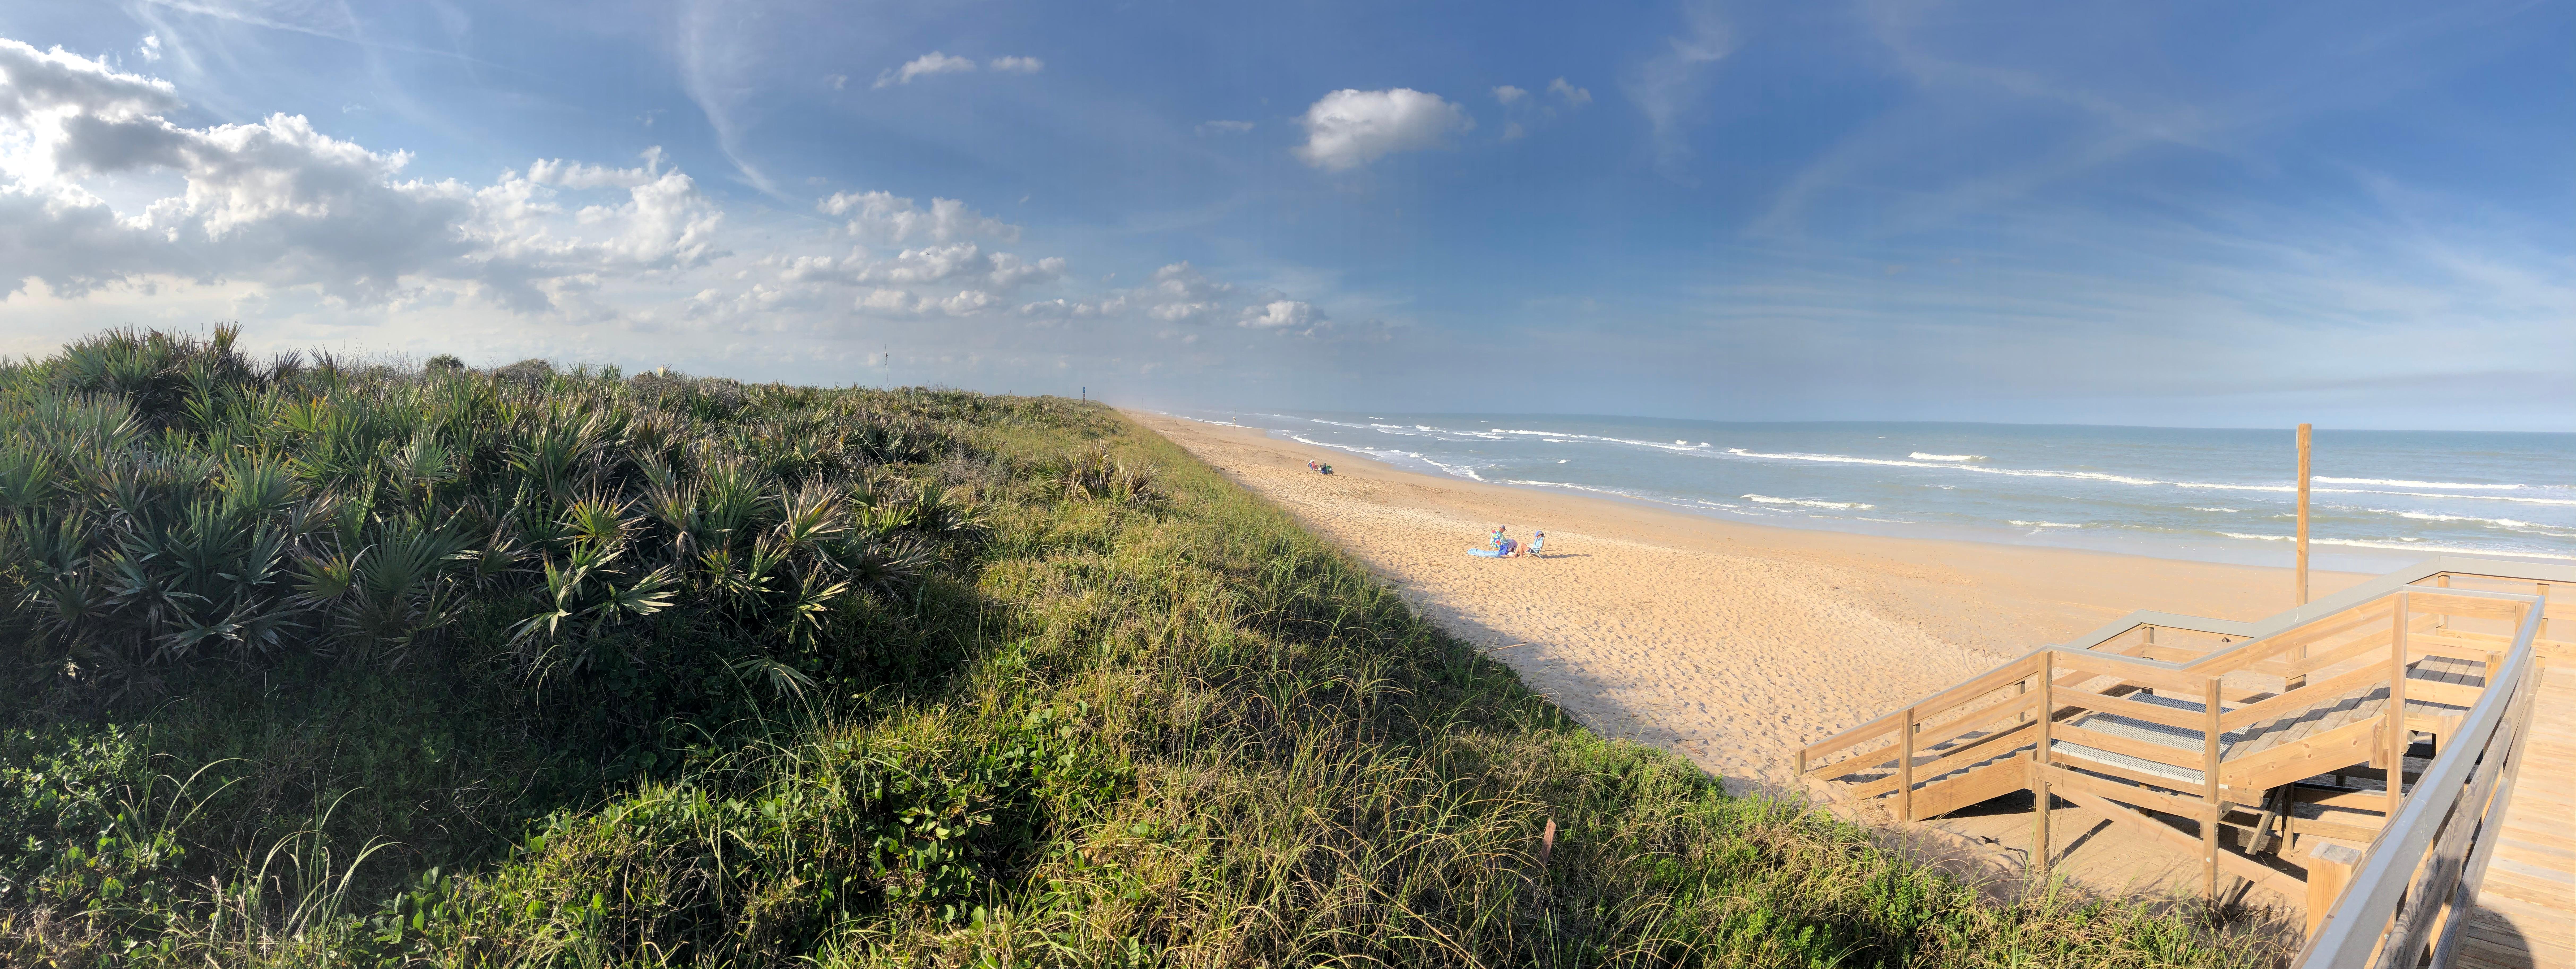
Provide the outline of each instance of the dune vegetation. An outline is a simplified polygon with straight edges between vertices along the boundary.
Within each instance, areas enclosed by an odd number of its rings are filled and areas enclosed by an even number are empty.
[[[2265,965],[2272,952],[2176,915],[2046,894],[2004,905],[1881,846],[1866,831],[1780,801],[1737,797],[1675,755],[1590,734],[1491,661],[1427,624],[1367,572],[1173,447],[1097,404],[928,390],[816,389],[524,363],[478,371],[447,357],[405,367],[297,353],[255,361],[221,328],[210,336],[114,331],[0,371],[0,965],[64,965],[1740,966]]]

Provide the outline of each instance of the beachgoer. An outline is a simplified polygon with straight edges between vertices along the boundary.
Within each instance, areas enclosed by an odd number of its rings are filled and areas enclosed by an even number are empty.
[[[1314,460],[1311,460],[1306,464],[1310,472],[1316,472],[1319,468],[1318,462]]]
[[[1529,557],[1540,557],[1545,540],[1545,533],[1541,531],[1534,531],[1532,537],[1522,554]]]
[[[1488,541],[1488,547],[1499,550],[1504,542],[1507,530],[1506,526],[1498,525],[1491,530]]]
[[[1508,558],[1515,555],[1518,544],[1515,540],[1505,538],[1500,540],[1497,547],[1498,557]]]
[[[1332,467],[1328,462],[1320,466],[1320,474],[1328,476],[1335,474]]]

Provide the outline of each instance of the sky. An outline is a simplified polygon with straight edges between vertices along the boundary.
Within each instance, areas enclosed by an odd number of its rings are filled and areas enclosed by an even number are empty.
[[[1929,420],[2576,431],[2576,7],[2533,3],[1926,3],[1676,4],[525,2],[297,0],[16,0],[0,13],[0,354],[31,357],[104,327],[244,325],[248,344],[494,364],[532,357],[753,379],[1081,395],[1147,407],[1619,414],[1730,420]]]

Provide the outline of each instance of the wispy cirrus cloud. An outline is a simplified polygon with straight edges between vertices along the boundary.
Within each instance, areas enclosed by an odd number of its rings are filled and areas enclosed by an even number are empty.
[[[1692,113],[1705,93],[1710,67],[1733,53],[1738,42],[1734,31],[1710,2],[1693,2],[1682,7],[1682,32],[1667,39],[1663,50],[1638,65],[1625,88],[1630,98],[1647,118],[1655,168],[1664,178],[1690,185],[1697,181],[1686,165],[1694,154],[1686,141]],[[1588,102],[1589,91],[1581,93]]]

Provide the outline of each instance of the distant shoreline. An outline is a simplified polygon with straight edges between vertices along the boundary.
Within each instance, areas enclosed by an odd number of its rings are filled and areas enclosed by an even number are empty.
[[[1737,785],[1776,783],[1785,753],[2040,645],[2066,640],[2139,608],[2240,620],[2258,618],[2290,606],[2290,570],[2059,548],[1875,535],[1738,522],[1635,502],[1424,474],[1266,435],[1260,430],[1143,412],[1127,414],[1273,502],[1386,577],[1444,627],[1492,652],[1595,730],[1674,748]],[[1465,555],[1497,523],[1523,539],[1532,528],[1547,530],[1549,558],[1494,561]],[[2313,582],[2321,595],[2365,579],[2363,573],[2318,573]],[[1306,471],[1310,460],[1336,463],[1330,478]]]
[[[2064,437],[2034,425],[1990,425],[2001,432],[1910,434],[1899,427],[1959,428],[1949,423],[1814,424],[1841,431],[1814,437],[1781,429],[1808,425],[1585,419],[1406,414],[1198,413],[1165,416],[1220,427],[1238,427],[1397,471],[1560,494],[1599,497],[1715,520],[1795,530],[2087,551],[2181,561],[2277,568],[2292,564],[2289,467],[2273,468],[2269,449],[2197,439]],[[2543,484],[2448,484],[2400,479],[2425,453],[2384,443],[2340,456],[2352,478],[2319,473],[2317,568],[2377,574],[2443,553],[2554,562],[2576,559],[2575,495],[2548,473],[2549,452],[2514,453],[2450,473],[2515,475],[2508,478],[2444,478],[2440,481],[2539,481]]]
[[[2291,605],[2290,571],[2069,549],[1868,535],[1730,521],[1656,506],[1417,473],[1233,427],[1132,411],[1128,416],[1282,509],[1386,580],[1429,619],[1515,671],[1521,680],[1596,733],[1669,749],[1722,778],[1731,791],[1808,795],[1786,764],[1795,750],[1926,696],[2043,644],[2065,641],[2139,609],[2251,621]],[[2090,872],[2094,887],[2114,891],[2185,882],[2195,869],[2158,844],[2113,832],[2069,848],[2064,870]],[[1546,557],[1495,561],[1466,555],[1498,523],[1517,537],[1547,531]],[[1947,821],[1944,828],[1966,837],[2008,837],[2027,823],[2019,813]],[[2358,573],[2319,573],[2312,580],[2319,596],[2367,579]],[[1308,460],[1336,462],[1331,478],[1307,470]]]

